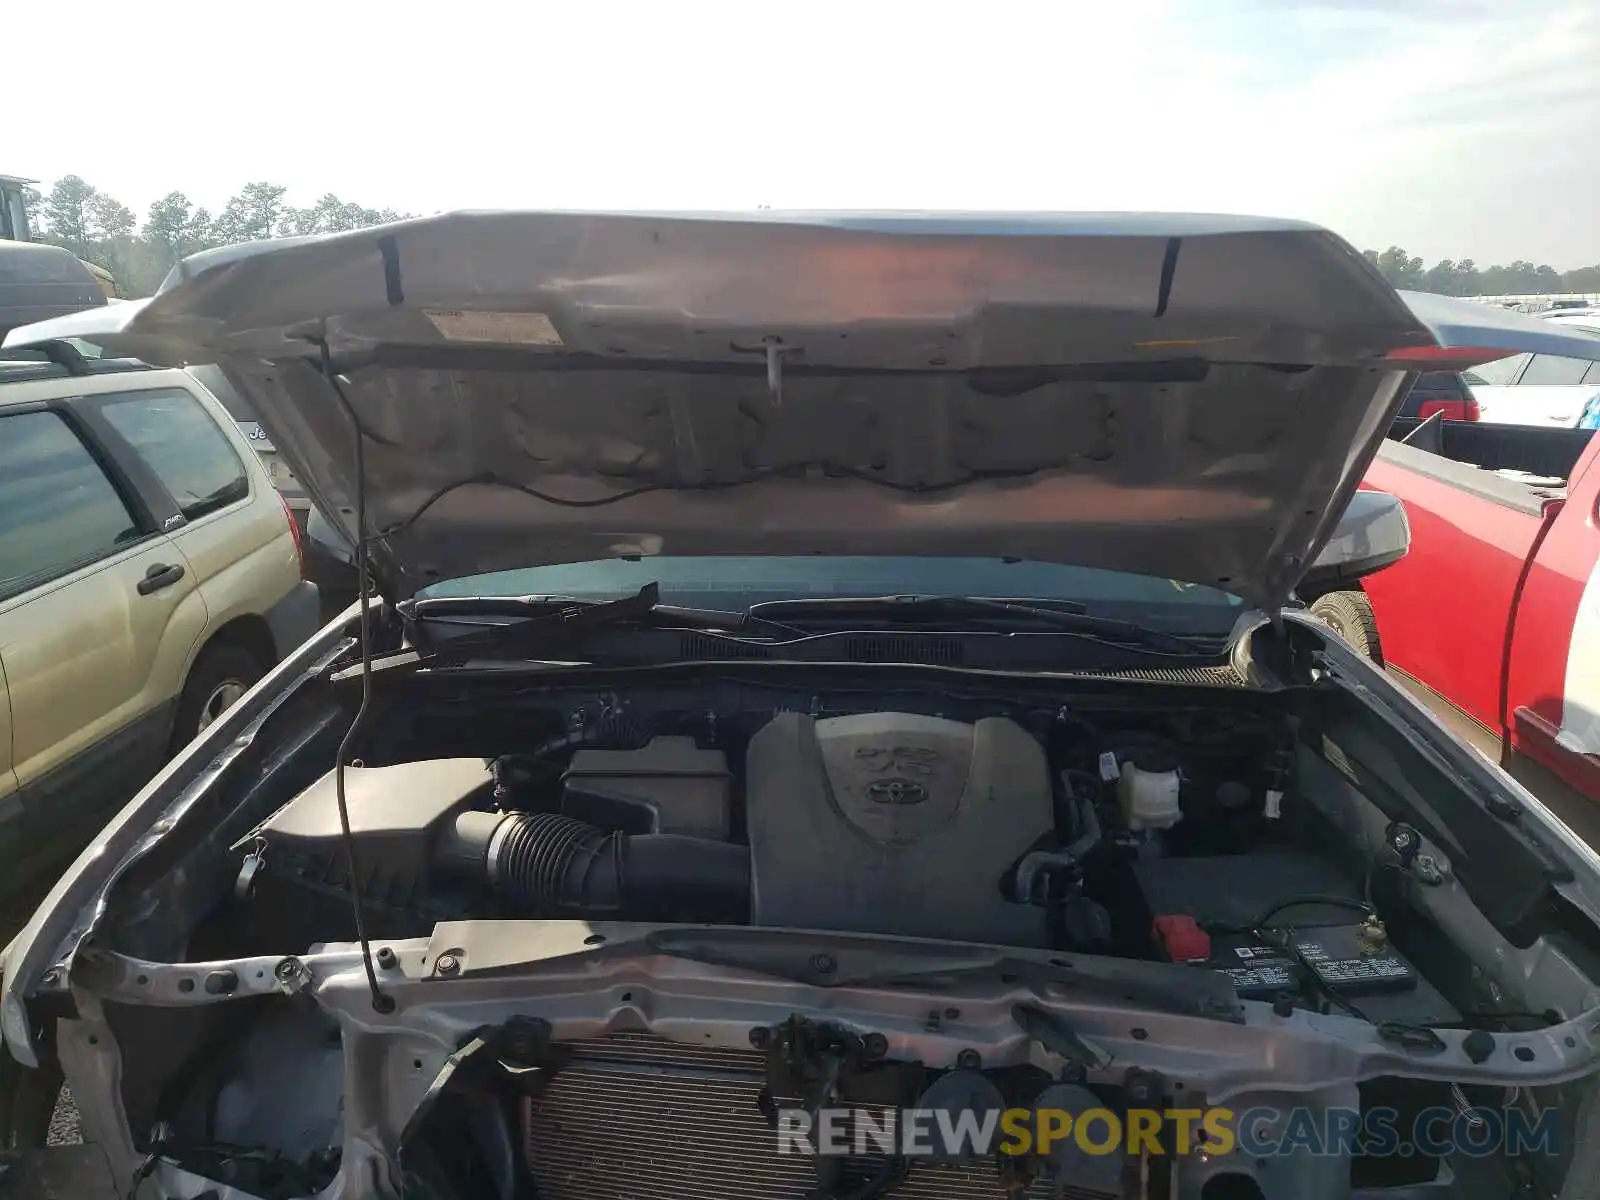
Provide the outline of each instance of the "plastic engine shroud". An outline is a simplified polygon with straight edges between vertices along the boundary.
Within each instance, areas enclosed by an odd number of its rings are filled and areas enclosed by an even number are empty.
[[[876,713],[817,720],[798,713],[779,714],[750,740],[747,762],[747,820],[753,860],[753,922],[759,926],[804,927],[1037,946],[1048,944],[1044,910],[1006,900],[1000,885],[1002,875],[1052,827],[1053,805],[1047,756],[1037,741],[1011,719],[987,718],[971,724],[912,714]]]

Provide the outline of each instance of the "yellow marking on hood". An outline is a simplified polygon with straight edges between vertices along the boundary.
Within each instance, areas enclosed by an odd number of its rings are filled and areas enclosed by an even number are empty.
[[[1137,348],[1169,348],[1192,347],[1221,344],[1241,340],[1236,336],[1229,336],[1220,337],[1187,339],[1155,340],[1132,343]]]

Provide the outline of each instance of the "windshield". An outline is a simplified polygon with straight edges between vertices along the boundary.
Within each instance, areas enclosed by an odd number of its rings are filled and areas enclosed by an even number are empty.
[[[956,595],[1076,601],[1088,611],[1178,633],[1226,635],[1244,605],[1241,598],[1203,586],[1159,578],[1055,564],[976,558],[924,558],[732,556],[728,557],[658,557],[555,565],[474,575],[432,585],[418,593],[423,597],[557,595],[600,600],[632,595],[649,582],[659,583],[663,603],[718,609],[742,609],[767,601],[853,596],[906,595]]]

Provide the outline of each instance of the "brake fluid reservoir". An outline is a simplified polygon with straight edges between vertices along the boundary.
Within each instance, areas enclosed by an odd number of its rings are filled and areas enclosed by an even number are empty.
[[[1178,770],[1145,770],[1130,760],[1122,764],[1117,786],[1120,809],[1126,826],[1132,830],[1167,829],[1183,818],[1179,801],[1180,779]]]

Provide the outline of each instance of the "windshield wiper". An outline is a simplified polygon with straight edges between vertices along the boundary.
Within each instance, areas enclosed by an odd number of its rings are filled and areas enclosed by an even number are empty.
[[[803,625],[810,619],[836,620],[842,617],[861,617],[893,624],[917,624],[945,620],[969,623],[1042,625],[1053,630],[1177,654],[1192,655],[1205,652],[1198,645],[1182,637],[1123,620],[1091,615],[1078,602],[1044,599],[912,594],[869,597],[818,597],[764,602],[750,607],[748,615],[779,620],[792,625]]]
[[[1112,1002],[1127,1002],[1143,1008],[1238,1023],[1243,1019],[1236,991],[1227,977],[1195,967],[1090,956],[1065,956],[962,943],[938,946],[847,934],[824,936],[756,930],[653,930],[643,939],[653,952],[707,964],[748,970],[818,987],[937,986],[973,980],[1054,984]]]
[[[555,645],[599,628],[637,624],[723,631],[747,629],[754,625],[783,628],[777,624],[742,612],[691,608],[660,604],[658,583],[651,582],[634,595],[609,601],[557,596],[492,597],[434,597],[412,601],[400,608],[409,641],[430,658],[458,660],[485,654],[525,653]],[[485,618],[511,618],[505,623],[485,624]],[[445,633],[451,627],[468,630],[463,633]]]
[[[444,596],[416,599],[403,607],[408,616],[440,622],[457,616],[472,619],[485,617],[536,618],[552,617],[564,625],[577,626],[613,623],[617,620],[648,616],[673,620],[700,628],[735,629],[750,624],[747,613],[736,610],[701,609],[659,603],[659,583],[646,583],[639,593],[612,601],[561,595],[487,596]]]

